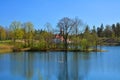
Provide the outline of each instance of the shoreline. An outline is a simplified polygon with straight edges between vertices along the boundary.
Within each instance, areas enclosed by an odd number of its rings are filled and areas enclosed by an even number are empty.
[[[15,52],[88,52],[86,53],[95,52],[109,52],[106,50],[98,50],[100,49],[96,50],[92,49],[93,50],[68,50],[60,49],[62,50],[58,49],[56,49],[52,50],[54,49],[51,49],[47,50],[49,49],[36,50],[24,48],[22,49],[15,49],[17,50],[11,49],[4,49],[0,50],[0,54],[8,53]]]
[[[98,50],[94,49],[85,50],[75,49],[71,49],[73,50],[67,49],[69,50],[63,49],[36,49],[28,48],[24,48],[22,49],[16,49],[12,51],[15,52],[29,51],[28,52],[30,51],[33,52],[39,51],[50,52],[48,51],[53,52],[57,52],[55,51],[62,52],[106,52],[106,50],[104,50],[96,49]]]
[[[42,52],[107,52],[107,50],[103,50],[97,49],[97,50],[93,48],[94,49],[91,48],[87,50],[73,49],[67,49],[69,50],[61,49],[43,49],[33,48],[27,47],[29,48],[17,48],[11,45],[4,45],[4,44],[0,46],[0,53],[4,53],[15,52],[28,52],[26,51],[31,52],[29,51],[34,52],[39,52],[37,51]],[[117,46],[115,45],[105,45],[108,46]],[[104,46],[103,44],[102,46]],[[119,45],[118,44],[118,46],[119,46]]]
[[[98,50],[93,49],[85,50],[72,50],[58,49],[35,49],[27,48],[24,48],[20,49],[4,49],[0,50],[1,55],[3,53],[16,52],[39,52],[37,51],[42,52],[108,52],[106,50],[102,50],[96,49]]]

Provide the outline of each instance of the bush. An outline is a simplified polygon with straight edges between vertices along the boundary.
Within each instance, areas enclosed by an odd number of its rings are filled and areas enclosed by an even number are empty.
[[[82,50],[88,49],[89,48],[89,44],[87,40],[86,39],[82,39],[81,42],[81,46]]]

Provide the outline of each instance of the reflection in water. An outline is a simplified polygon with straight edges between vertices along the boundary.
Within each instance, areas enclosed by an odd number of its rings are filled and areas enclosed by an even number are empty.
[[[120,53],[118,53],[120,51],[115,52],[118,54],[117,55],[112,51],[108,53],[86,53],[76,52],[78,53],[70,52],[32,52],[13,53],[9,54],[1,54],[0,57],[0,80],[4,80],[8,79],[13,80],[51,80],[109,80],[115,78],[115,80],[120,80],[120,75],[119,77],[120,71],[120,57]]]
[[[32,79],[47,80],[83,80],[83,79],[86,75],[88,71],[87,72],[89,65],[84,61],[87,60],[88,60],[88,55],[82,55],[78,53],[67,53],[63,52],[51,53],[53,52],[45,53],[39,53],[35,52],[37,53],[23,52],[25,53],[17,53],[7,54],[9,55],[9,59],[6,61],[9,61],[8,65],[9,67],[11,77],[12,76],[19,76],[24,78],[22,79],[28,79],[28,80]],[[82,59],[83,59],[83,61],[79,60]]]
[[[69,79],[67,80],[85,80],[83,79],[87,76],[89,68],[89,60],[88,62],[89,58],[89,54],[86,55],[85,53],[81,54],[83,53],[79,54],[81,53],[71,53],[69,61],[68,60],[69,64],[68,66],[69,70],[68,69],[69,73],[68,71],[69,77]]]
[[[60,59],[61,57],[61,61],[59,62],[63,62],[58,64],[59,66],[59,71],[57,72],[59,72],[58,76],[58,80],[68,80],[68,69],[67,56],[67,52],[66,52],[62,54],[61,55]]]
[[[13,53],[15,54],[11,54],[10,57],[10,66],[11,70],[10,68],[12,74],[17,75],[19,75],[27,77],[29,79],[32,77],[33,73],[33,65],[34,55],[31,53],[27,54],[21,53],[16,54],[18,53]]]

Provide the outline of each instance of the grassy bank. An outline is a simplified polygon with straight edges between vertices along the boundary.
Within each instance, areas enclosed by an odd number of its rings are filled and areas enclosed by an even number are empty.
[[[12,52],[16,52],[27,51],[35,51],[33,52],[38,51],[53,51],[66,52],[105,52],[102,50],[98,49],[90,48],[86,50],[87,49],[67,49],[66,51],[66,49],[54,47],[55,48],[51,47],[53,48],[44,48],[40,46],[34,47],[32,45],[32,48],[28,47],[24,47],[25,44],[21,42],[16,42],[13,46],[13,42],[11,41],[2,41],[4,42],[0,42],[0,53]]]
[[[0,43],[0,53],[12,52],[13,50],[13,45],[8,44],[4,43]]]
[[[29,48],[31,47],[25,48],[20,48],[12,45],[6,44],[0,44],[0,53],[14,52],[18,52],[27,51],[33,51],[31,52],[40,51],[50,51],[54,52],[52,51],[66,52],[104,52],[104,50],[96,49],[98,50],[94,49],[91,48],[87,50],[83,49],[66,49],[68,50],[64,49],[57,49],[59,48],[51,49],[47,49],[43,48],[45,49],[33,48]]]

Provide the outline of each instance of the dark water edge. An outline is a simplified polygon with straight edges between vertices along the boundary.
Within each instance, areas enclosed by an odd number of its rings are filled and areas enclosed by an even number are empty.
[[[109,51],[107,52],[90,52],[86,54],[85,52],[67,52],[67,55],[66,52],[39,52],[41,51],[35,52],[13,52],[4,54],[0,54],[0,80],[120,80],[120,75],[119,77],[120,71],[120,47],[118,46],[115,47],[111,46],[111,47],[106,46],[101,48]]]
[[[39,52],[43,51],[41,52],[48,52],[46,51],[53,52],[105,52],[107,50],[96,49],[92,49],[92,48],[87,50],[83,49],[42,49],[30,48],[26,48],[18,49],[20,48],[16,48],[12,50],[14,51],[12,52],[17,52],[21,51],[32,52],[41,51]]]

